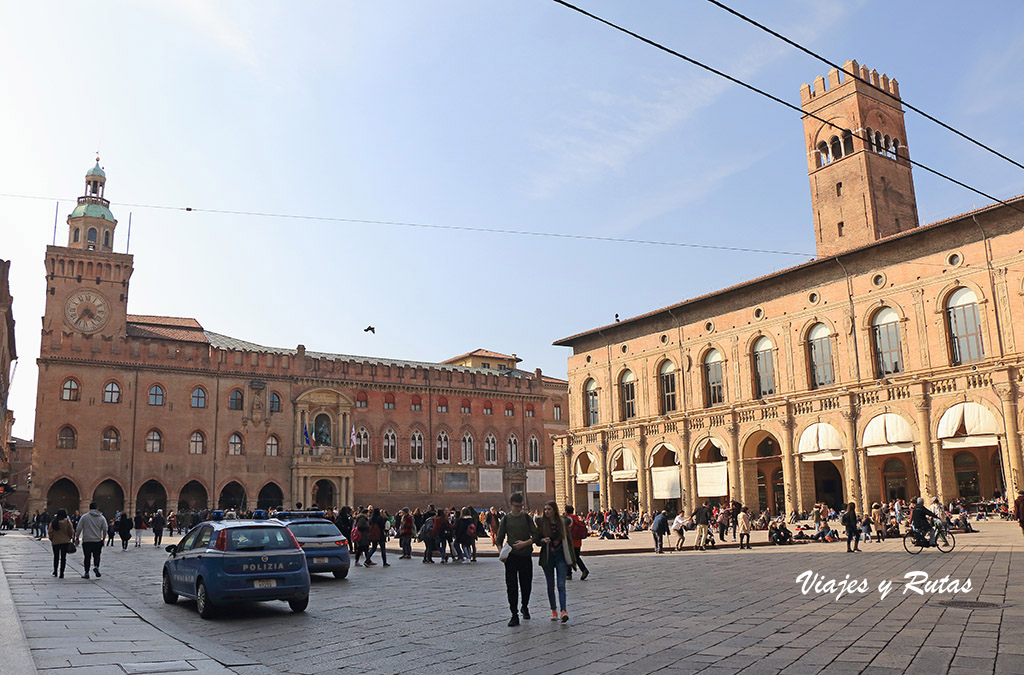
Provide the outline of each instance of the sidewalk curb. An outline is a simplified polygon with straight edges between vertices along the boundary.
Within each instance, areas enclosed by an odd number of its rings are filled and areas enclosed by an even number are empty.
[[[30,675],[35,675],[37,671],[11,594],[3,564],[0,559],[0,651],[3,661],[0,665],[0,673],[16,673]]]

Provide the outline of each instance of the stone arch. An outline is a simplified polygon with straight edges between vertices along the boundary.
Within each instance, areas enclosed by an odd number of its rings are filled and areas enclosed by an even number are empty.
[[[311,497],[312,503],[320,509],[334,508],[338,506],[337,501],[339,491],[334,479],[328,478],[323,478],[315,481],[311,489]]]
[[[796,436],[797,440],[797,454],[801,455],[815,452],[828,451],[842,451],[846,446],[847,440],[844,433],[832,423],[816,420],[804,427]]]
[[[808,333],[816,324],[820,323],[826,326],[829,331],[829,335],[834,341],[838,336],[838,331],[834,322],[827,317],[821,316],[814,316],[805,321],[800,328],[798,335],[798,344],[803,347],[806,347],[808,340]]]
[[[666,442],[659,442],[653,446],[652,451],[648,454],[647,463],[648,468],[675,466],[681,466],[683,457],[681,453],[673,444]]]
[[[709,433],[694,441],[691,446],[691,456],[694,463],[701,463],[709,461],[721,461],[717,459],[711,460],[707,458],[714,455],[713,451],[710,449],[709,444],[716,447],[724,460],[728,458],[728,442],[715,434]]]
[[[166,512],[167,506],[167,493],[164,485],[154,478],[150,478],[142,483],[137,492],[135,503],[135,508],[137,512],[141,512],[145,514],[150,514],[155,513],[158,509]]]
[[[197,479],[192,479],[185,483],[178,492],[178,509],[196,510],[200,511],[206,509],[209,505],[209,493],[203,482]]]
[[[274,481],[269,481],[262,487],[258,493],[256,509],[268,510],[272,508],[284,507],[284,493],[280,486]]]
[[[118,512],[124,511],[125,507],[125,494],[123,486],[113,477],[108,477],[98,481],[92,491],[92,501],[96,502],[99,509],[108,520]]]
[[[899,317],[900,324],[907,325],[908,318],[904,310],[901,305],[890,298],[875,300],[868,307],[867,311],[861,313],[860,323],[862,329],[870,331],[873,325],[872,322],[876,314],[883,309],[887,307],[893,310]]]
[[[962,279],[956,278],[951,280],[940,289],[935,298],[935,312],[939,314],[944,314],[946,310],[946,304],[950,295],[958,289],[962,287],[968,288],[973,291],[976,297],[979,308],[987,304],[988,300],[983,288],[975,282],[968,279]],[[986,313],[979,310],[983,321],[985,321]]]
[[[748,459],[754,459],[772,457],[781,457],[782,453],[781,444],[781,434],[778,430],[763,428],[764,427],[752,430],[745,434],[740,442],[741,458]],[[760,455],[759,452],[765,440],[771,440],[774,451],[769,455]]]
[[[64,508],[67,512],[70,515],[79,510],[81,503],[80,492],[77,485],[70,477],[63,476],[53,481],[46,493],[46,507],[52,515],[60,508]]]
[[[244,510],[247,506],[247,493],[241,481],[232,479],[225,482],[218,493],[217,508],[223,510],[233,509],[238,510]]]

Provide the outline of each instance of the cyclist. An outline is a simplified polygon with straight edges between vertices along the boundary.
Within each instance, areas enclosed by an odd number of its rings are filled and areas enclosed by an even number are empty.
[[[924,506],[924,498],[918,497],[911,513],[910,526],[916,533],[919,538],[923,539],[930,530],[930,536],[928,542],[928,546],[935,546],[936,541],[938,534],[937,528],[932,528],[932,522],[936,519],[934,514]]]

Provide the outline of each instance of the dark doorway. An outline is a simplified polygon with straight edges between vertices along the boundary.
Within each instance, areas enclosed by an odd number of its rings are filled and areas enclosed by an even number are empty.
[[[324,509],[335,506],[334,492],[334,485],[329,480],[323,479],[315,483],[312,496],[313,503],[317,508]]]
[[[108,520],[113,517],[116,513],[123,511],[124,507],[124,494],[123,490],[119,484],[109,479],[102,482],[96,489],[93,494],[92,501],[96,502],[98,508]]]
[[[222,489],[218,502],[218,508],[222,510],[230,510],[228,509],[243,510],[246,508],[246,494],[244,489],[239,483],[232,481]]]
[[[136,510],[148,515],[154,514],[157,510],[166,510],[167,500],[166,489],[157,481],[149,480],[139,489],[136,502]]]
[[[54,483],[47,492],[47,503],[46,507],[52,515],[60,508],[64,508],[70,516],[79,510],[80,504],[79,490],[75,484],[70,480],[66,478],[62,478]]]
[[[815,461],[814,470],[816,500],[822,502],[838,511],[843,510],[844,501],[842,477],[837,467],[830,461]]]
[[[284,501],[283,493],[280,487],[275,483],[271,482],[264,486],[259,492],[257,502],[257,509],[268,510],[271,508],[279,508],[283,507]]]
[[[191,481],[182,488],[179,496],[178,507],[178,511],[183,511],[194,510],[201,511],[207,508],[208,504],[208,495],[204,486],[197,481]]]

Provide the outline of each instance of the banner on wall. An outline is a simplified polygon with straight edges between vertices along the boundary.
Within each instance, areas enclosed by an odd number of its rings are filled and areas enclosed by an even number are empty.
[[[717,462],[713,463],[700,463],[696,465],[697,491],[697,497],[715,497],[728,496],[728,462]]]
[[[680,471],[678,466],[671,466],[669,467],[655,467],[651,468],[653,496],[654,499],[675,499],[681,497]]]

